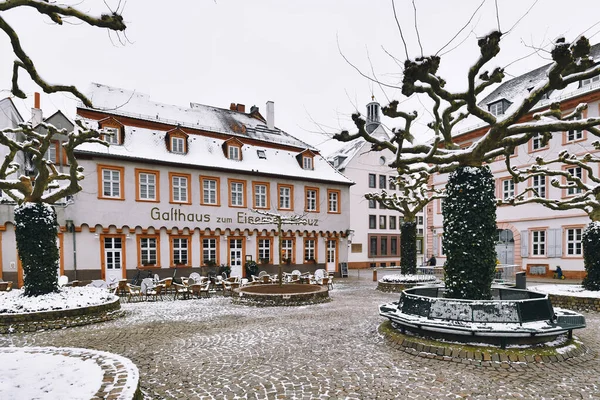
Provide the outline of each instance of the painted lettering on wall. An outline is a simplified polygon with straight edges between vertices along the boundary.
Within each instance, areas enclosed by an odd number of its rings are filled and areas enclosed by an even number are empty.
[[[170,208],[169,211],[163,211],[158,207],[153,207],[150,211],[151,218],[154,220],[171,221],[176,222],[180,221],[185,222],[210,222],[212,217],[217,223],[234,224],[234,219],[230,217],[214,216],[209,214],[195,213],[187,213],[175,208]],[[249,215],[244,212],[238,212],[236,220],[237,224],[261,225],[270,224],[276,224],[275,220],[270,216],[256,215]],[[297,225],[315,226],[319,226],[319,219],[303,218],[298,221]]]
[[[167,212],[163,212],[157,207],[153,207],[151,210],[151,218],[154,220],[172,221],[203,222],[210,222],[211,218],[210,214],[186,213],[178,209],[172,208]]]

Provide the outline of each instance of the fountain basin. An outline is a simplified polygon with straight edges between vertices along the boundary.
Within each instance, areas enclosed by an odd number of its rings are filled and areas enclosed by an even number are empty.
[[[403,290],[399,302],[384,304],[379,307],[380,315],[387,318],[403,333],[409,331],[421,336],[469,343],[480,342],[499,345],[504,347],[508,344],[531,344],[548,342],[565,333],[572,337],[572,330],[586,327],[584,316],[569,310],[553,309],[548,295],[526,290],[498,287],[492,289],[493,300],[464,300],[445,298],[445,289],[441,286],[427,286]]]
[[[314,285],[310,284],[286,284],[282,285],[274,284],[261,284],[259,285],[247,286],[239,288],[233,290],[232,303],[237,304],[250,305],[262,307],[267,306],[296,306],[322,303],[330,300],[329,293],[327,286]]]

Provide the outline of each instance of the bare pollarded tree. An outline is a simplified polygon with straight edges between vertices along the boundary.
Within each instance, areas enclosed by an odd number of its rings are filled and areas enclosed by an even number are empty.
[[[495,31],[478,40],[480,56],[466,74],[468,88],[464,91],[453,92],[446,89],[446,80],[437,73],[442,59],[437,55],[405,60],[402,93],[406,96],[425,96],[432,100],[431,114],[434,119],[427,125],[433,134],[433,140],[423,144],[412,144],[412,125],[417,113],[398,111],[399,102],[395,100],[381,110],[385,116],[405,120],[401,127],[392,130],[392,139],[384,140],[370,136],[365,129],[365,120],[357,113],[352,116],[358,132],[351,134],[345,130],[333,137],[345,142],[361,137],[371,143],[373,150],[387,149],[396,154],[391,166],[397,168],[399,175],[423,171],[430,174],[455,172],[450,178],[457,177],[456,190],[448,190],[464,200],[446,200],[444,204],[465,201],[477,202],[481,195],[467,192],[477,186],[464,183],[480,175],[483,188],[494,183],[485,164],[500,156],[508,156],[518,146],[526,143],[539,134],[548,137],[555,133],[571,130],[587,130],[599,136],[600,117],[570,119],[562,115],[560,102],[553,103],[547,112],[534,115],[531,120],[532,109],[553,91],[563,89],[568,85],[600,74],[600,66],[590,58],[590,43],[585,37],[580,37],[573,44],[558,38],[550,54],[553,60],[542,79],[522,98],[511,105],[502,116],[496,116],[480,104],[483,91],[504,81],[506,75],[501,67],[488,72],[484,67],[500,53],[501,32]],[[451,207],[452,203],[444,209],[445,252],[448,256],[446,266],[447,285],[455,285],[457,290],[451,294],[456,297],[475,298],[488,298],[495,267],[494,240],[484,240],[495,227],[495,208],[485,211],[492,213],[484,232],[477,232],[476,224],[468,220],[468,215],[450,215],[461,210],[469,210],[470,206]],[[457,124],[468,117],[472,125],[484,123],[488,130],[467,149],[462,149],[454,142],[454,131]],[[482,291],[473,291],[460,287],[476,281]],[[467,237],[481,240],[480,247]],[[474,256],[465,260],[463,255],[468,253]],[[455,218],[462,218],[463,223],[456,223]],[[453,233],[454,239],[449,240],[448,233]],[[471,208],[476,208],[479,204],[473,203]]]
[[[400,175],[390,178],[390,182],[395,184],[400,192],[389,193],[385,190],[365,194],[366,199],[375,201],[389,209],[398,211],[403,217],[401,225],[401,270],[402,274],[415,274],[417,270],[416,237],[417,231],[416,217],[431,201],[445,197],[443,190],[434,188],[429,185],[430,175],[426,172],[422,171],[416,173]]]
[[[6,155],[0,167],[0,188],[7,196],[18,204],[15,210],[16,236],[17,246],[25,274],[24,282],[26,295],[35,296],[57,291],[57,280],[56,267],[58,259],[58,249],[56,243],[56,214],[52,204],[81,190],[79,182],[84,176],[74,156],[74,150],[78,145],[88,142],[100,142],[100,132],[89,128],[78,122],[75,131],[58,130],[51,125],[43,123],[34,127],[29,123],[20,124],[17,128],[8,128],[0,130],[0,143],[6,148],[2,150]],[[126,28],[121,15],[115,12],[94,16],[70,6],[52,3],[46,0],[0,0],[0,28],[9,38],[14,58],[11,92],[18,98],[27,98],[19,85],[19,72],[23,69],[45,93],[71,93],[87,106],[92,107],[91,101],[74,86],[50,84],[38,71],[33,61],[22,46],[17,29],[10,25],[5,18],[11,10],[29,8],[40,14],[48,16],[51,21],[59,25],[68,19],[111,31],[120,32]],[[45,155],[48,149],[58,135],[67,138],[62,141],[63,152],[69,163],[68,173],[61,173]],[[22,174],[22,166],[16,161],[21,153],[33,168],[33,174]]]
[[[581,233],[582,249],[571,248],[574,255],[583,253],[585,270],[587,274],[583,281],[583,286],[589,290],[600,290],[600,178],[597,172],[600,165],[600,157],[596,154],[586,153],[582,155],[573,154],[567,150],[563,150],[555,158],[547,159],[537,156],[535,164],[524,168],[512,167],[510,157],[506,158],[506,164],[515,181],[520,182],[540,178],[551,177],[550,184],[564,192],[568,195],[560,198],[549,198],[545,192],[540,193],[540,189],[532,186],[527,188],[513,198],[507,199],[504,203],[515,205],[534,203],[540,204],[552,210],[582,210],[588,215],[591,221]],[[575,116],[580,116],[586,105],[580,105],[575,112]],[[600,151],[600,141],[594,141],[593,146],[596,151]],[[590,129],[596,136],[600,136],[597,128]],[[581,232],[574,230],[573,235]]]

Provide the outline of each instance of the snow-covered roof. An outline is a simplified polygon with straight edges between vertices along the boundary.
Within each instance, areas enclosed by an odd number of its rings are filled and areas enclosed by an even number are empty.
[[[530,91],[541,81],[547,77],[547,72],[553,63],[549,63],[512,79],[505,81],[499,85],[490,93],[477,104],[485,110],[491,104],[504,99],[512,104],[506,109],[504,114],[496,117],[500,120],[505,116],[509,115],[514,111],[513,107],[518,107],[529,94]],[[541,100],[533,109],[537,109],[545,107],[553,102],[579,96],[585,93],[598,90],[600,89],[600,82],[597,82],[583,86],[578,82],[574,82],[562,89],[551,92],[547,98]],[[453,137],[458,135],[486,126],[479,118],[469,115],[469,117],[457,124],[453,133]],[[600,61],[600,43],[591,47],[590,52],[590,57],[597,62]]]
[[[343,170],[354,157],[363,147],[367,143],[365,139],[359,138],[347,143],[341,148],[337,150],[331,154],[327,156],[327,160],[339,170]],[[340,157],[339,158],[339,162],[336,163],[336,158]]]
[[[301,148],[309,148],[315,151],[319,150],[278,128],[269,129],[264,121],[248,113],[194,103],[190,103],[189,108],[161,103],[151,100],[149,95],[135,91],[118,88],[96,83],[92,83],[86,94],[93,104],[96,110],[103,111],[115,115],[130,117],[143,120],[168,124],[243,137]],[[78,107],[85,109],[84,105],[80,103]]]
[[[13,102],[11,98],[7,97],[8,98],[0,99],[0,130],[8,127],[15,127],[24,120],[16,107]]]
[[[313,169],[303,169],[295,158],[301,151],[246,144],[242,145],[242,160],[233,160],[226,157],[223,151],[223,143],[228,140],[200,135],[188,135],[188,154],[179,154],[168,151],[165,142],[166,131],[125,126],[124,131],[124,140],[122,145],[112,145],[108,148],[100,144],[94,143],[86,143],[77,147],[76,152],[99,156],[112,157],[152,163],[180,164],[183,168],[197,167],[199,168],[275,176],[284,176],[290,179],[302,179],[351,185],[353,182],[340,173],[327,162],[324,157],[318,154],[314,155]],[[97,121],[81,119],[93,125],[97,126]],[[264,153],[265,158],[261,158],[258,154],[259,149]]]

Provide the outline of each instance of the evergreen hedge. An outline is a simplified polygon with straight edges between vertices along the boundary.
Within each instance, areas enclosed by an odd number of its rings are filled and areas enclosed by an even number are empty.
[[[401,274],[416,274],[417,270],[417,261],[416,238],[417,226],[416,222],[403,222],[401,225]]]
[[[29,296],[36,296],[58,291],[58,276],[57,271],[59,259],[59,252],[57,244],[57,220],[55,210],[50,206],[43,203],[29,203],[25,202],[15,208],[16,238],[17,248],[22,264],[24,275],[24,295]]]
[[[596,291],[600,290],[600,222],[596,221],[588,224],[583,233],[582,239],[584,262],[584,266],[587,274],[582,283],[583,287],[588,290]]]
[[[491,298],[491,286],[494,276],[496,261],[495,241],[496,237],[496,199],[494,178],[488,166],[482,167],[460,167],[450,175],[446,188],[447,196],[444,200],[442,208],[444,229],[443,247],[447,258],[445,269],[447,296],[453,298],[479,300]]]

